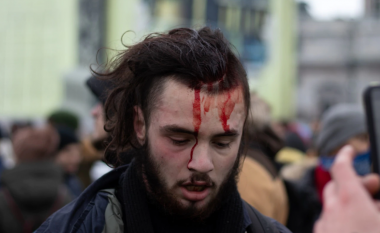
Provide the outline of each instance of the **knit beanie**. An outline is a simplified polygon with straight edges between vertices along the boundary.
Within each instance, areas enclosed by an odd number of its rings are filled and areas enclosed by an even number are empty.
[[[320,155],[328,155],[336,149],[343,145],[346,141],[355,136],[363,133],[367,132],[365,121],[365,116],[363,111],[361,107],[357,105],[349,104],[340,104],[330,107],[322,116],[321,123],[321,127],[319,132],[317,136],[316,146],[319,151]]]
[[[57,131],[59,136],[59,141],[57,151],[59,151],[63,149],[66,146],[70,144],[74,144],[79,142],[79,141],[75,133],[71,128],[65,127],[57,127]]]

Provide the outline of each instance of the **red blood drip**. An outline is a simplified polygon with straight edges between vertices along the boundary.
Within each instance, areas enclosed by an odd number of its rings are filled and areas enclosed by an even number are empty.
[[[206,98],[205,96],[204,107],[204,114],[205,116],[208,111],[209,113],[211,102],[213,99],[211,96],[207,96]]]
[[[196,141],[194,145],[191,150],[190,159],[188,163],[188,169],[189,167],[189,163],[192,161],[193,157],[193,152],[195,148],[198,143],[198,134],[201,123],[201,104],[200,93],[200,89],[196,89],[194,90],[194,94],[193,111],[193,118],[194,134]]]
[[[189,170],[189,165],[193,158],[193,152],[195,148],[198,143],[198,140],[197,133],[195,133],[195,137],[196,141],[194,145],[191,150],[190,159],[188,163],[187,169],[188,168]]]
[[[223,104],[220,115],[220,120],[222,124],[224,131],[229,131],[229,124],[228,126],[227,122],[230,117],[232,110],[230,111],[231,105],[230,101],[231,99],[231,95],[228,91],[227,96],[227,98],[225,102]],[[233,104],[234,106],[234,103]]]
[[[230,118],[232,112],[235,106],[237,100],[238,101],[240,99],[239,94],[234,90],[233,90],[226,93],[227,97],[223,98],[221,102],[218,102],[219,116],[222,126],[225,131],[229,131],[230,130],[229,126],[227,122]]]

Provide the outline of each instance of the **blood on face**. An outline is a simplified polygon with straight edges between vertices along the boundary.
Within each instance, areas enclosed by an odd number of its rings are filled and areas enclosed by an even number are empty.
[[[202,102],[203,104],[204,116],[209,112],[211,108],[218,108],[218,113],[219,119],[224,130],[226,132],[230,130],[228,123],[228,121],[234,108],[236,103],[241,102],[241,93],[240,88],[235,88],[224,92],[219,94],[206,94],[201,101],[200,95],[201,89],[197,87],[194,91],[193,114],[193,119],[194,135],[196,140],[194,145],[191,150],[190,157],[188,164],[188,167],[193,158],[193,154],[194,150],[198,143],[198,134],[202,121]],[[207,85],[207,91],[211,92],[212,83]]]

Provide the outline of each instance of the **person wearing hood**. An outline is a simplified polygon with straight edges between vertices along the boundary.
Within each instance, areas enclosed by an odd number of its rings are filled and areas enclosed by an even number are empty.
[[[14,233],[23,232],[32,232],[51,214],[68,203],[71,199],[66,187],[63,182],[63,172],[54,162],[54,155],[59,141],[58,136],[54,128],[48,127],[41,129],[36,129],[32,127],[18,130],[13,137],[13,145],[16,161],[16,166],[9,170],[5,170],[1,176],[0,201],[0,232],[10,232]]]

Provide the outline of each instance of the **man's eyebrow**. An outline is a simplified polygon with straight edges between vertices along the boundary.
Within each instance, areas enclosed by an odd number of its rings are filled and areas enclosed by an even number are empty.
[[[165,125],[167,126],[160,127],[160,131],[162,132],[169,133],[181,133],[186,134],[195,135],[195,132],[191,130],[181,127],[177,125]]]
[[[216,137],[235,137],[239,135],[239,133],[235,130],[232,129],[232,130],[225,131],[225,132],[213,135],[214,139]]]
[[[177,125],[165,125],[167,126],[160,127],[160,131],[166,133],[180,133],[192,135],[195,135],[195,132],[191,130],[181,127]],[[225,132],[212,135],[213,138],[220,137],[235,137],[239,135],[239,133],[235,130],[232,129]]]

